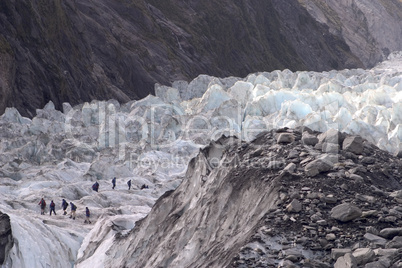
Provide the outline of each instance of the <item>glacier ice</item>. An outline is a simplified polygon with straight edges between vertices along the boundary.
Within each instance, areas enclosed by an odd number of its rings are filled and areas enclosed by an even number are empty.
[[[177,81],[170,86],[156,85],[156,95],[121,105],[116,100],[94,101],[73,107],[67,103],[63,103],[63,112],[57,111],[51,101],[42,109],[37,109],[37,114],[32,120],[21,116],[15,108],[8,108],[0,118],[0,171],[1,185],[0,210],[10,216],[15,243],[8,256],[6,266],[21,267],[86,267],[101,266],[108,261],[104,253],[112,246],[115,239],[122,236],[135,225],[136,221],[146,215],[157,198],[167,191],[177,187],[185,173],[189,162],[204,146],[224,135],[230,135],[248,141],[253,139],[261,132],[275,128],[305,126],[317,131],[325,131],[331,128],[363,137],[391,153],[397,153],[402,147],[402,58],[394,55],[391,60],[370,70],[361,69],[324,72],[292,72],[288,70],[256,73],[243,78],[218,78],[202,75],[190,82]],[[74,221],[63,216],[60,209],[61,197],[78,205],[77,217]],[[38,203],[43,196],[49,204],[52,199],[56,202],[57,216],[40,215]],[[92,225],[83,224],[86,205],[92,210]],[[100,192],[92,192],[91,185],[97,180],[100,184]],[[110,180],[117,176],[116,190],[112,190]],[[126,183],[130,179],[134,187],[129,191]],[[149,189],[139,190],[142,184],[150,185]]]

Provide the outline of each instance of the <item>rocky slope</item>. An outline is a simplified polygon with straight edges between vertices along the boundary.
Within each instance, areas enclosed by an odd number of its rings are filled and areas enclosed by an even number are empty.
[[[160,267],[340,267],[401,267],[402,231],[400,227],[402,221],[402,161],[381,150],[357,136],[349,136],[331,129],[322,134],[303,127],[294,130],[284,129],[262,133],[251,143],[240,142],[233,138],[223,138],[205,149],[190,163],[186,177],[176,191],[168,192],[158,200],[147,217],[136,223],[136,227],[127,234],[118,237],[113,247],[106,253],[109,257],[105,267]]]
[[[115,99],[121,102],[141,98],[152,92],[155,81],[166,85],[177,79],[189,80],[201,73],[217,76],[244,76],[251,72],[288,68],[294,70],[323,70],[362,67],[377,62],[388,50],[401,49],[399,37],[401,4],[397,0],[373,2],[374,6],[361,0],[355,2],[352,16],[365,6],[359,22],[344,19],[350,14],[344,12],[342,4],[334,6],[337,1],[329,1],[332,8],[328,11],[325,6],[300,3],[296,0],[284,1],[275,0],[269,1],[184,1],[180,0],[158,1],[105,1],[59,1],[45,2],[38,0],[4,0],[0,4],[0,114],[7,107],[14,106],[25,116],[34,117],[36,107],[42,107],[51,99],[59,110],[64,102],[75,104],[94,99]],[[322,21],[332,15],[342,21],[342,31],[333,31],[338,25],[330,19]],[[366,29],[362,38],[352,39],[355,29]],[[372,20],[370,10],[381,9],[381,13]],[[369,47],[362,45],[360,41],[370,44],[372,36],[377,43]],[[386,18],[384,23],[377,17]]]

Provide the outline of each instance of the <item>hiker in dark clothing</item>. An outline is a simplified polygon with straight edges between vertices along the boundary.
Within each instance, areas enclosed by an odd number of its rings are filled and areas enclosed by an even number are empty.
[[[131,188],[131,178],[128,182],[127,180],[128,190],[132,189]]]
[[[64,198],[62,201],[62,206],[64,213],[63,211],[63,215],[66,215],[67,213],[66,208],[67,210],[68,204]]]
[[[87,206],[86,209],[86,221],[85,219],[84,223],[91,223],[90,219],[89,221],[90,216],[90,212]]]
[[[99,183],[97,182],[96,182],[92,185],[92,189],[97,192],[98,192],[99,187]]]
[[[50,215],[51,217],[53,211],[56,216],[55,207],[55,202],[54,204],[53,199],[50,204]]]
[[[70,201],[71,213],[71,214],[69,218],[73,218],[71,219],[75,220],[76,213],[77,207],[71,202]]]
[[[39,203],[39,204],[41,208],[41,215],[44,215],[45,210],[46,206],[46,202],[45,202],[44,198],[42,198]]]
[[[116,178],[115,176],[112,180],[112,186],[113,184],[112,189],[114,189],[116,185]]]
[[[150,186],[144,184],[141,186],[141,190],[144,189],[148,189],[149,187]]]

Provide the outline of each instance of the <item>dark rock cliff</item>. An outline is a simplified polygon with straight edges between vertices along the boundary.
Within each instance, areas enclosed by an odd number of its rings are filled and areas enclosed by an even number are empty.
[[[219,76],[244,76],[251,72],[288,68],[292,70],[322,70],[363,67],[362,62],[351,52],[342,35],[330,33],[331,27],[314,18],[297,0],[285,1],[270,0],[244,1],[185,1],[173,0],[159,1],[151,0],[137,1],[99,0],[52,1],[32,0],[3,0],[0,5],[0,114],[7,107],[14,106],[25,116],[35,116],[35,109],[42,107],[51,99],[60,110],[63,102],[75,104],[94,99],[116,99],[121,102],[141,98],[153,92],[154,83],[168,84],[177,79],[189,80],[200,74]]]
[[[11,229],[10,218],[7,214],[2,214],[4,213],[0,212],[0,265],[4,264],[4,262],[6,258],[8,252],[12,246],[12,233]]]

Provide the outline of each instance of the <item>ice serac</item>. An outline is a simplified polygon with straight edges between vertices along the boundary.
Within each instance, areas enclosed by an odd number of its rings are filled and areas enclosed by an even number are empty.
[[[122,267],[224,267],[229,264],[234,254],[247,239],[257,226],[263,215],[271,209],[277,199],[277,184],[274,179],[261,180],[262,169],[249,170],[239,159],[233,146],[237,141],[232,138],[222,138],[201,151],[199,155],[190,162],[186,176],[181,185],[173,192],[168,192],[157,201],[150,214],[144,219],[136,223],[136,227],[126,236],[121,238],[107,253],[110,257],[104,267],[113,267],[117,264]],[[251,146],[241,151],[242,155],[254,151],[255,147]],[[221,166],[214,168],[214,163],[219,158],[221,162]],[[232,151],[221,154],[227,150]]]

